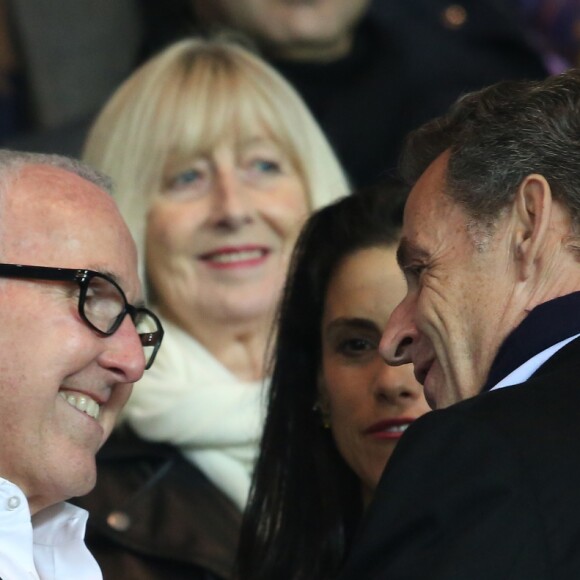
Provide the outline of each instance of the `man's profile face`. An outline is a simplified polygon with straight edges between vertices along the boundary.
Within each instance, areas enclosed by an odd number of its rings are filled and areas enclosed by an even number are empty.
[[[323,60],[339,57],[349,51],[351,32],[367,10],[370,0],[214,0],[210,3],[206,3],[202,0],[193,0],[202,18],[221,23],[247,34],[269,49],[274,56],[293,59],[300,54],[310,54],[317,61],[317,56]]]
[[[78,288],[76,284],[30,280],[0,279],[0,433],[3,443],[0,453],[0,476],[20,486],[28,499],[33,513],[56,502],[89,492],[95,481],[95,454],[110,433],[135,381],[142,375],[145,363],[140,342],[130,318],[126,317],[116,334],[102,338],[86,325],[78,314]],[[141,292],[136,267],[136,254],[133,242],[110,196],[91,183],[62,169],[41,165],[27,166],[8,187],[2,207],[2,230],[0,238],[0,262],[97,270],[113,275],[124,290],[130,302],[139,301]],[[82,410],[81,396],[100,405],[98,419]]]
[[[433,162],[423,174],[411,192],[406,205],[399,255],[399,260],[407,281],[407,295],[392,314],[381,340],[381,350],[387,361],[397,364],[412,362],[417,379],[423,384],[427,400],[433,408],[441,408],[478,393],[484,384],[495,354],[507,332],[505,310],[509,308],[510,286],[510,257],[506,247],[505,227],[501,218],[497,230],[483,251],[477,250],[468,231],[469,218],[465,210],[444,193],[447,154],[443,154]]]

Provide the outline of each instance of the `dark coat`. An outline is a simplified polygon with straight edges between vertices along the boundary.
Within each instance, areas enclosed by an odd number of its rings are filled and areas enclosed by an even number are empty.
[[[357,187],[372,184],[383,175],[393,173],[406,135],[429,119],[443,114],[456,99],[465,93],[505,79],[542,79],[547,73],[540,54],[531,46],[516,8],[516,0],[463,0],[459,3],[446,0],[379,0],[372,3],[370,12],[357,29],[353,50],[349,56],[338,61],[326,63],[270,61],[297,88],[325,132],[353,183]],[[455,6],[462,10],[464,19],[456,22],[449,18],[448,11]]]
[[[408,430],[395,451],[382,478],[357,542],[340,580],[382,579],[397,580],[579,580],[580,570],[580,339],[575,339],[551,358],[524,384],[489,392],[419,419]]]
[[[90,512],[87,534],[87,545],[101,566],[105,580],[223,580],[231,578],[241,519],[241,515],[236,506],[175,448],[169,445],[144,442],[126,428],[115,433],[98,454],[98,483],[92,494],[74,501]]]

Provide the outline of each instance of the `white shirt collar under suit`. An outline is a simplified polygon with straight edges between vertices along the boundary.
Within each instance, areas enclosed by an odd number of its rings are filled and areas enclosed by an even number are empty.
[[[490,390],[494,390],[515,385],[524,382],[532,376],[536,370],[568,343],[580,336],[580,334],[576,334],[553,345],[537,354],[514,370],[500,381]]]

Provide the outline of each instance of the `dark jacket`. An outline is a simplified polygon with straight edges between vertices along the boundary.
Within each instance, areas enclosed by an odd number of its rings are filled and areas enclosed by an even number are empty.
[[[380,482],[359,537],[340,580],[500,580],[578,580],[580,576],[580,430],[580,339],[576,339],[554,355],[528,380],[521,384],[489,392],[420,418],[408,430],[395,451]]]
[[[406,134],[430,119],[443,114],[456,99],[463,94],[502,80],[514,78],[541,79],[547,74],[541,57],[530,44],[512,2],[504,0],[463,0],[459,3],[442,0],[379,0],[372,3],[370,12],[357,28],[353,48],[348,57],[329,63],[271,61],[274,66],[296,87],[314,114],[336,151],[353,184],[359,186],[372,184],[383,175],[394,172]],[[464,20],[450,23],[448,13],[454,6],[462,10]]]
[[[87,545],[101,566],[105,580],[224,580],[230,578],[237,545],[241,515],[237,507],[173,446],[145,442],[126,427],[114,433],[98,455],[98,483],[93,492],[74,502],[90,512],[87,534]]]

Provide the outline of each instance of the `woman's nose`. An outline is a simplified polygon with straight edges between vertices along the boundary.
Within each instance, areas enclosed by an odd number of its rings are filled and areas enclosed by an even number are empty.
[[[219,169],[215,172],[212,195],[212,212],[211,217],[213,226],[237,229],[252,221],[253,215],[253,209],[250,195],[244,183],[240,180],[235,167],[223,169]]]
[[[422,395],[422,387],[414,378],[411,366],[399,366],[395,367],[388,364],[381,360],[374,384],[374,393],[377,398],[388,402],[394,405],[403,405],[412,403]]]

